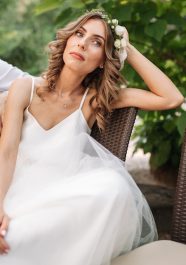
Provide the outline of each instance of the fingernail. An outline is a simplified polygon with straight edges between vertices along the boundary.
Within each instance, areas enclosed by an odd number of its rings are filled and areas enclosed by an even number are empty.
[[[6,230],[2,230],[1,233],[1,235],[5,236],[6,232]]]

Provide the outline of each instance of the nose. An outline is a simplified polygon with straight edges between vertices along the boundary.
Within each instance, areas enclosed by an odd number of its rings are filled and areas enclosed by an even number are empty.
[[[86,41],[84,40],[80,40],[78,43],[78,47],[82,48],[84,50],[86,47]]]

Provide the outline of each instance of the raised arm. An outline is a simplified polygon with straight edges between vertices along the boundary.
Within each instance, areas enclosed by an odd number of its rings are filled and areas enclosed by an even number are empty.
[[[18,148],[20,140],[23,120],[23,116],[24,110],[29,103],[29,97],[31,90],[31,78],[20,78],[14,81],[11,86],[9,92],[5,109],[3,127],[0,140],[0,206],[2,206],[4,198],[9,187],[11,182],[15,167],[17,155]]]
[[[181,105],[184,101],[184,97],[178,89],[170,79],[155,65],[142,54],[132,45],[129,42],[127,50],[128,55],[127,61],[135,70],[139,74],[146,84],[151,91],[147,91],[143,89],[135,88],[125,88],[120,90],[119,95],[119,99],[111,104],[113,108],[119,108],[132,106],[137,107],[141,109],[148,110],[163,110],[168,109],[175,108]]]

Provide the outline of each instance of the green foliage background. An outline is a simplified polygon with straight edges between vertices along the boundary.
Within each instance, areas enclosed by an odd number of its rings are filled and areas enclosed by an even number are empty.
[[[125,25],[129,33],[130,41],[137,49],[169,76],[185,97],[186,95],[186,78],[185,74],[186,70],[186,1],[160,0],[133,0],[129,1],[107,0],[49,0],[37,1],[21,0],[17,1],[13,0],[1,0],[0,7],[0,31],[1,35],[0,46],[0,57],[34,75],[40,74],[45,68],[47,64],[47,57],[46,46],[49,41],[55,38],[55,29],[62,27],[69,21],[75,19],[87,9],[102,7],[111,14],[113,18],[117,18],[120,25]],[[186,111],[181,107],[173,110],[155,111],[145,111],[139,110],[140,124],[136,125],[132,137],[138,139],[135,150],[142,148],[144,153],[151,152],[151,157],[150,162],[153,169],[159,168],[165,166],[177,168],[179,163],[181,146],[183,139],[184,130],[186,126]],[[122,73],[129,82],[128,86],[147,89],[145,83],[129,64],[126,64]]]

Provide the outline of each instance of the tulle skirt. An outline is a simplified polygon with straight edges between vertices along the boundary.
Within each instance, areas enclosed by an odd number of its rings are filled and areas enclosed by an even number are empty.
[[[84,132],[76,136],[62,139],[60,143],[53,142],[49,147],[44,144],[29,151],[28,145],[20,144],[15,171],[11,184],[4,201],[4,209],[11,219],[5,239],[10,246],[9,254],[0,255],[0,265],[7,265],[17,264],[24,265],[109,265],[112,259],[141,245],[158,240],[157,228],[150,208],[145,198],[126,169],[124,162],[115,156],[88,134]]]

